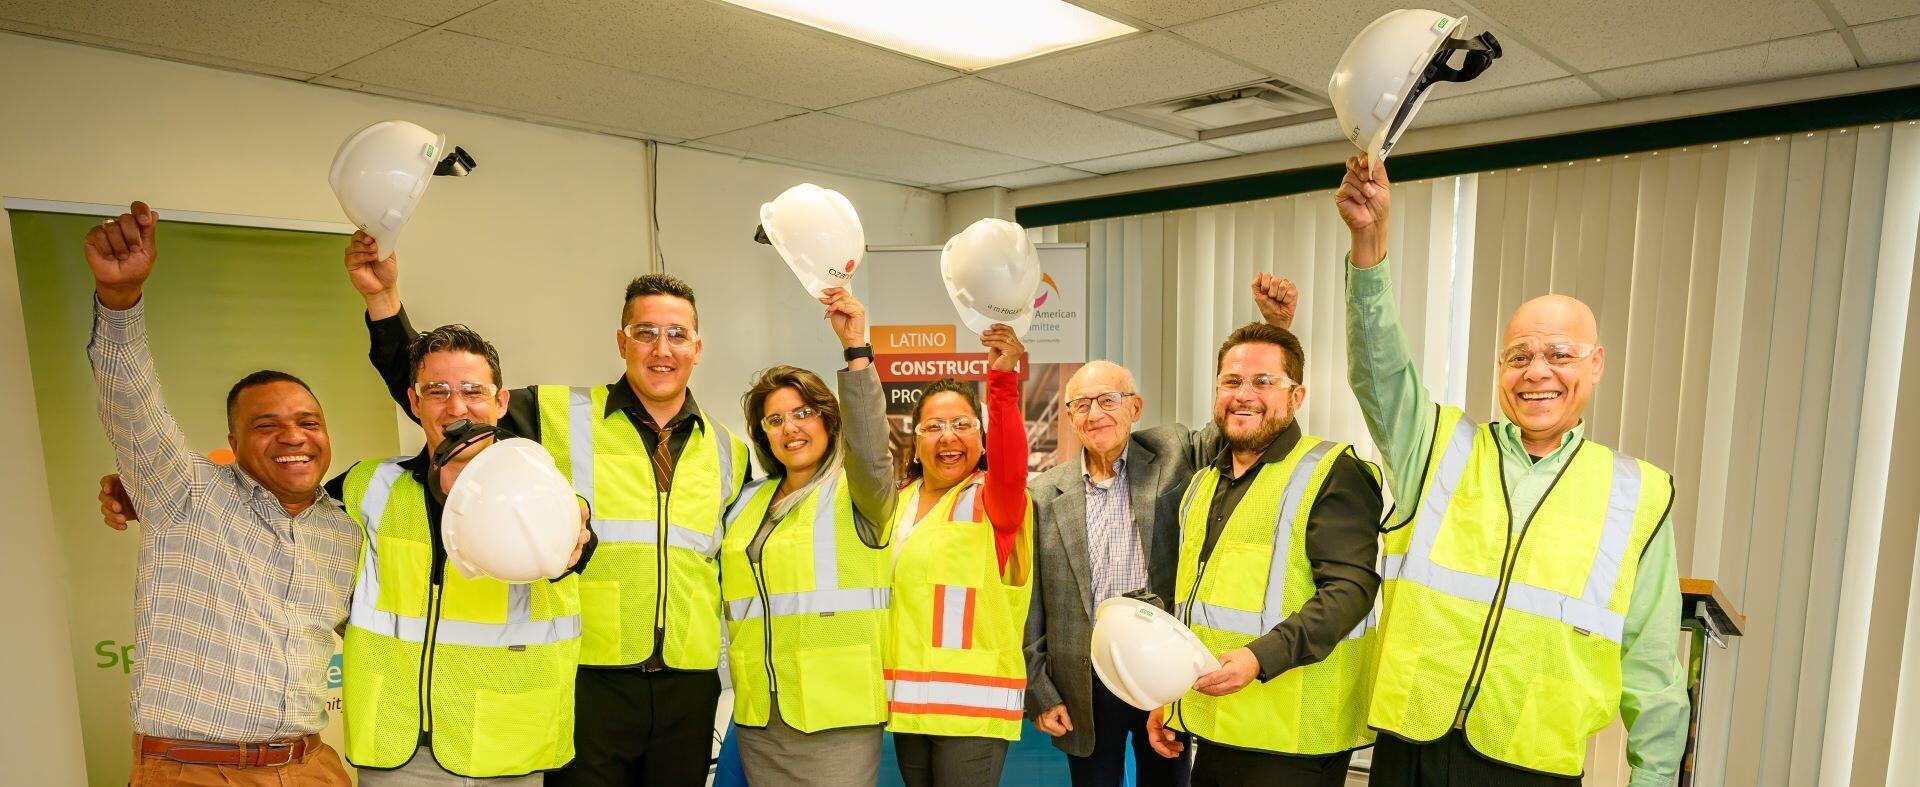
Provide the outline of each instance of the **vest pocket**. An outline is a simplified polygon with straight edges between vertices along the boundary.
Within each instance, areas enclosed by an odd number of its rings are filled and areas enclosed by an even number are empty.
[[[523,692],[506,693],[485,689],[477,690],[474,707],[471,772],[477,774],[519,774],[543,769],[551,764],[552,750],[559,738],[560,731],[557,724],[564,686]]]
[[[619,581],[588,581],[582,580],[579,584],[583,630],[581,639],[582,661],[586,663],[608,663],[621,657],[622,621],[622,606]],[[595,660],[590,662],[587,653],[595,654]]]
[[[1275,579],[1270,576],[1272,550],[1270,545],[1263,546],[1227,541],[1223,535],[1210,558],[1207,574],[1208,587],[1203,591],[1202,599],[1209,603],[1250,612],[1262,612],[1267,586]]]
[[[794,717],[810,731],[881,723],[887,718],[881,687],[881,670],[876,648],[869,644],[859,643],[844,646],[802,649],[796,655],[799,684],[796,698],[801,712]]]
[[[376,539],[377,580],[379,584],[375,605],[379,610],[414,617],[423,617],[426,613],[428,570],[432,558],[430,545],[421,542],[383,536]]]
[[[1578,774],[1584,766],[1586,743],[1589,737],[1604,726],[1612,715],[1601,704],[1589,685],[1541,674],[1535,676],[1526,689],[1526,698],[1513,729],[1513,738],[1509,746],[1512,762],[1534,769],[1567,774]]]
[[[346,745],[350,760],[360,765],[378,766],[386,763],[378,749],[382,691],[386,676],[376,671],[354,672],[351,680],[343,681],[343,721],[345,725]]]

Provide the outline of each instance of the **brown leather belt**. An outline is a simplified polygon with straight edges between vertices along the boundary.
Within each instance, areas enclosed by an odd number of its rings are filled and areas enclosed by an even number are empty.
[[[186,740],[137,735],[137,750],[141,756],[154,756],[188,764],[263,767],[281,766],[301,759],[309,752],[323,745],[317,734],[310,734],[299,738],[257,743],[238,743]]]

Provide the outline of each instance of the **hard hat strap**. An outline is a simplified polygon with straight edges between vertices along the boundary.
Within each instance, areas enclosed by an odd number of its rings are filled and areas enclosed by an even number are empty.
[[[1446,38],[1401,103],[1388,129],[1384,153],[1397,141],[1401,127],[1407,122],[1425,91],[1438,82],[1466,82],[1482,75],[1503,52],[1491,30],[1468,39]],[[1465,51],[1464,63],[1458,68],[1448,65],[1447,61],[1454,51]]]
[[[476,160],[461,147],[455,146],[452,152],[439,162],[433,174],[437,176],[464,176],[470,173],[477,165]]]

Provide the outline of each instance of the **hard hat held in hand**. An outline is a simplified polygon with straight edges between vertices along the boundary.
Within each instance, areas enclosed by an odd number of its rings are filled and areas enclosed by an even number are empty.
[[[1020,224],[987,217],[974,223],[946,243],[941,253],[941,274],[947,291],[963,322],[973,333],[982,333],[995,323],[1007,323],[1019,335],[1024,336],[1032,321],[1034,301],[1043,278],[1037,251]]]
[[[1374,162],[1384,160],[1425,100],[1429,88],[1439,82],[1467,82],[1482,74],[1501,53],[1499,44],[1490,31],[1468,39],[1460,38],[1467,17],[1452,17],[1436,11],[1406,9],[1387,12],[1363,29],[1342,55],[1327,90],[1344,134]],[[1455,49],[1466,51],[1464,64],[1457,68],[1446,64]]]
[[[548,452],[533,440],[514,438],[494,443],[481,451],[461,472],[448,495],[441,526],[449,560],[467,579],[486,577],[510,583],[524,583],[557,577],[565,570],[577,542],[581,520],[580,505],[568,480],[560,473]]]
[[[1142,711],[1163,707],[1184,695],[1199,677],[1220,668],[1220,663],[1188,628],[1164,610],[1134,598],[1116,597],[1102,602],[1098,607],[1091,645],[1094,671],[1103,683],[1118,697]]]
[[[755,238],[773,246],[810,294],[818,299],[826,289],[851,286],[857,266],[863,261],[866,242],[858,215],[849,200],[840,193],[807,182],[788,189],[760,208],[760,234]]]
[[[382,253],[390,256],[396,251],[398,239],[434,174],[464,175],[476,164],[464,150],[447,151],[444,137],[407,121],[382,121],[364,128],[347,139],[335,154],[328,180],[348,219],[376,240]]]

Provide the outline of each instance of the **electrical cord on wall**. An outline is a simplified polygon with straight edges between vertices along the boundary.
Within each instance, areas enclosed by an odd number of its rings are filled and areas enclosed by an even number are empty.
[[[647,236],[651,254],[650,271],[654,273],[663,273],[667,270],[664,254],[660,244],[660,226],[658,216],[658,188],[659,184],[658,161],[659,142],[649,140],[644,143],[647,174],[647,196],[649,223],[647,229]]]

